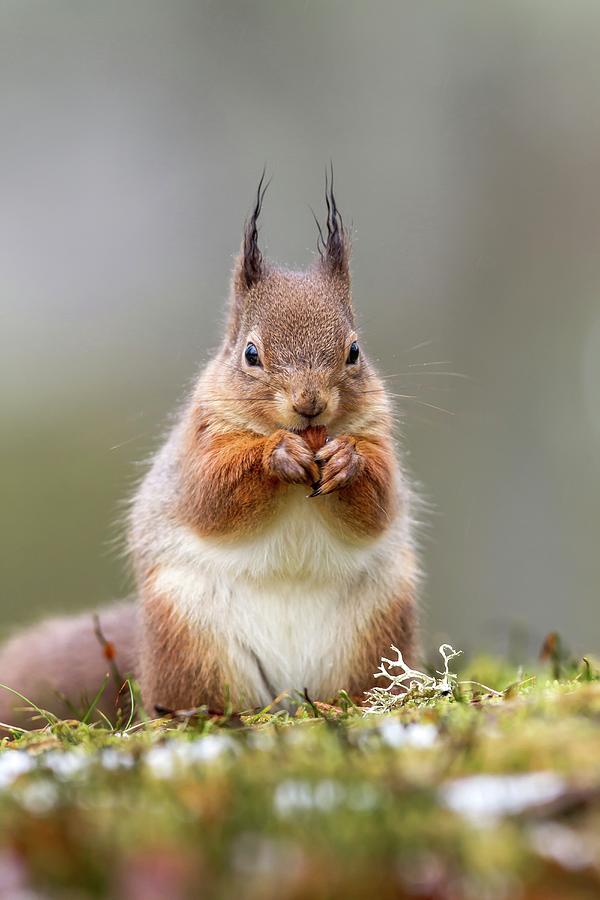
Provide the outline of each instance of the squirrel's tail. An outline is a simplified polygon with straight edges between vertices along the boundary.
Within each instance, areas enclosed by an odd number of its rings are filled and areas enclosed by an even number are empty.
[[[129,691],[118,693],[126,676],[137,674],[137,610],[134,602],[122,602],[98,611],[48,619],[19,632],[0,647],[0,723],[30,728],[42,727],[48,722],[30,707],[35,706],[61,718],[80,718],[86,714],[106,680],[106,685],[91,716],[91,721],[101,718],[95,710],[99,709],[113,721],[119,705],[126,707],[129,702]],[[19,692],[26,701],[6,688]]]

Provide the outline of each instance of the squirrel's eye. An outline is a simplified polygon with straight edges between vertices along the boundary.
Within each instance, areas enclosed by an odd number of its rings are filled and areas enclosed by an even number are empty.
[[[350,347],[348,354],[347,361],[346,359],[347,364],[354,364],[358,361],[359,355],[359,346],[357,341],[353,341]]]
[[[253,343],[248,343],[248,344],[245,350],[245,357],[246,361],[249,366],[256,366],[260,365],[260,359],[258,351],[256,347]]]

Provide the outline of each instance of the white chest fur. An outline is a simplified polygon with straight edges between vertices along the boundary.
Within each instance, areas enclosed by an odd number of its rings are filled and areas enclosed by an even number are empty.
[[[391,600],[402,579],[402,545],[406,539],[401,521],[392,524],[381,538],[353,544],[332,531],[318,508],[319,500],[307,500],[305,488],[290,488],[276,515],[258,535],[237,541],[202,538],[184,526],[173,527],[163,544],[162,563],[156,584],[159,593],[170,597],[191,624],[215,633],[239,673],[249,704],[268,703],[279,691],[307,690],[315,696],[326,697],[348,683],[349,668],[357,640],[377,608]]]

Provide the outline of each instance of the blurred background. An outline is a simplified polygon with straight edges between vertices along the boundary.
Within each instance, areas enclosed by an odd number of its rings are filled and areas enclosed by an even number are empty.
[[[444,637],[467,650],[491,649],[521,657],[535,652],[544,634],[555,628],[575,651],[599,651],[600,512],[600,7],[595,2],[505,2],[501,4],[331,0],[227,2],[137,0],[76,3],[4,0],[0,8],[0,409],[0,524],[1,570],[0,625],[4,630],[44,613],[87,607],[132,589],[121,550],[123,499],[128,497],[194,373],[220,339],[230,266],[263,164],[273,176],[262,223],[262,244],[275,259],[300,268],[310,262],[317,237],[308,204],[322,212],[325,164],[334,159],[338,201],[346,220],[354,223],[354,293],[366,345],[397,395],[405,449],[424,498],[425,644],[429,652]]]

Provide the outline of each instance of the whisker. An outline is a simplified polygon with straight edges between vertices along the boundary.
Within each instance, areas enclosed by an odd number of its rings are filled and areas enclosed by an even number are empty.
[[[387,393],[385,389],[382,386],[381,388],[365,390],[358,392],[361,394],[382,393]]]
[[[420,366],[426,367],[431,366],[439,365],[440,366],[451,365],[451,361],[446,361],[442,360],[440,361],[423,362],[409,363],[407,364],[409,368]]]
[[[201,403],[220,402],[278,402],[275,398],[267,397],[219,397],[217,398],[202,398]]]
[[[147,436],[150,432],[146,431],[135,435],[116,444],[108,448],[111,452],[119,449],[137,440]]]
[[[399,377],[451,377],[471,380],[470,376],[466,374],[457,372],[441,371],[437,372],[402,372],[379,376],[372,376],[374,377],[378,377],[382,380],[387,380]]]
[[[422,400],[412,395],[387,392],[382,388],[378,390],[374,389],[372,390],[362,391],[363,394],[376,393],[384,393],[388,396],[400,399],[411,400],[420,405],[431,408],[449,415],[456,415],[453,411],[444,408]]]
[[[444,384],[441,385],[437,382],[433,384],[430,382],[426,383],[412,382],[406,382],[403,386],[412,390],[416,390],[429,391],[436,394],[441,392],[450,393],[454,393],[456,390],[455,386]]]
[[[447,409],[431,403],[422,400],[413,396],[408,395],[396,394],[390,394],[390,396],[402,399],[412,400],[414,402],[422,406],[433,409],[440,412],[450,415],[454,416],[456,414],[452,411]]]
[[[406,353],[410,353],[423,348],[429,346],[434,343],[434,339],[429,339],[417,344],[409,349],[402,351]]]

